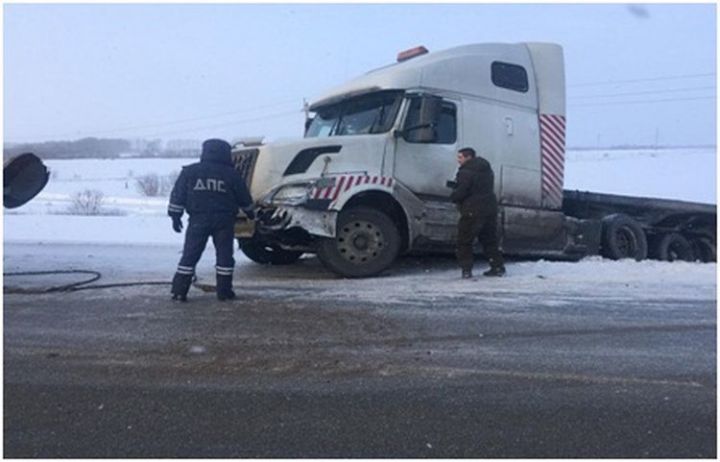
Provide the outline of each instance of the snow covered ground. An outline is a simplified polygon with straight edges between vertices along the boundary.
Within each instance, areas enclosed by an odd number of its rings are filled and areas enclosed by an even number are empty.
[[[135,178],[150,173],[168,177],[188,163],[188,159],[120,159],[116,160],[51,160],[46,162],[53,173],[46,189],[28,205],[4,212],[4,242],[6,246],[6,272],[19,261],[7,259],[8,244],[44,244],[42,252],[53,253],[52,244],[83,244],[125,246],[130,254],[141,252],[144,245],[167,247],[157,264],[149,259],[143,263],[146,272],[164,275],[171,271],[182,245],[182,235],[172,232],[166,213],[167,197],[146,198],[136,189]],[[304,268],[318,275],[303,284],[317,285],[320,293],[342,297],[344,293],[354,298],[359,293],[376,300],[393,300],[397,303],[419,297],[481,296],[506,292],[516,299],[519,294],[529,297],[547,293],[550,303],[565,303],[562,298],[548,296],[563,294],[569,295],[650,299],[660,297],[710,300],[715,298],[716,265],[694,263],[616,262],[591,257],[579,263],[544,262],[519,262],[510,264],[510,278],[487,284],[465,284],[457,280],[457,271],[452,265],[419,271],[398,269],[383,278],[339,284],[335,278],[316,263]],[[631,151],[579,151],[568,153],[565,187],[572,189],[715,203],[715,151],[711,149]],[[114,214],[109,216],[79,216],[66,214],[72,195],[85,189],[99,189],[105,196],[105,208]],[[256,265],[237,252],[238,271],[264,271],[259,281],[266,281],[274,275],[288,276],[277,268],[255,269]],[[212,252],[206,252],[199,270],[212,277]],[[38,262],[33,269],[40,269],[42,262]],[[34,263],[31,257],[23,266]]]
[[[182,239],[170,230],[166,216],[167,196],[145,197],[136,186],[137,178],[149,174],[170,178],[192,159],[104,159],[46,160],[52,176],[45,189],[31,202],[18,209],[4,211],[4,242],[72,242],[145,243],[177,245]],[[716,203],[716,153],[714,149],[624,150],[570,151],[567,156],[565,189],[571,189],[712,203]],[[104,194],[104,211],[112,216],[81,217],[67,214],[73,195],[86,189],[99,190]]]
[[[685,148],[687,149],[629,150],[596,150],[570,151],[567,156],[565,179],[565,189],[589,191],[624,195],[672,199],[706,203],[716,203],[716,150],[707,148]]]

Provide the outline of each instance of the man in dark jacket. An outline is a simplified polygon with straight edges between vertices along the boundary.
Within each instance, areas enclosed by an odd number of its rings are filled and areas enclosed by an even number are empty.
[[[473,254],[473,244],[477,236],[482,245],[484,254],[489,258],[490,269],[482,274],[486,276],[501,276],[505,275],[504,259],[498,248],[497,233],[497,201],[494,191],[494,174],[488,161],[481,157],[477,157],[473,148],[464,148],[458,151],[457,160],[460,165],[456,178],[453,192],[450,197],[453,202],[457,204],[460,215],[458,226],[458,231],[456,255],[461,268],[463,278],[472,278]]]
[[[180,233],[183,227],[181,218],[185,210],[189,216],[189,222],[184,244],[183,254],[174,277],[171,290],[174,300],[186,301],[195,268],[211,235],[216,252],[216,266],[217,296],[219,300],[228,300],[236,297],[232,289],[232,277],[235,263],[233,257],[234,225],[239,209],[243,209],[252,220],[252,198],[242,177],[232,164],[231,147],[225,140],[211,139],[203,142],[200,162],[183,167],[171,193],[168,211],[174,231]]]

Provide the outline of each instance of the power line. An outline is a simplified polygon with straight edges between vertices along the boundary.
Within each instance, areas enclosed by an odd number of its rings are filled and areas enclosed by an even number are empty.
[[[715,96],[699,96],[701,97],[683,98],[672,98],[656,100],[644,100],[622,101],[595,103],[573,104],[572,107],[598,106],[615,105],[638,104],[644,104],[659,103],[679,101],[687,101],[704,100],[715,99]]]
[[[286,105],[292,102],[297,103],[296,99],[295,99],[282,102],[269,105],[260,106],[237,111],[233,111],[204,116],[182,119],[173,121],[136,126],[114,129],[111,131],[121,131],[172,125],[210,119],[232,115],[242,114],[259,110],[272,108]]]
[[[242,114],[259,110],[282,106],[298,101],[295,99],[277,103],[249,108],[237,111],[233,111],[184,119],[179,119],[171,121],[123,127],[111,129],[86,132],[79,132],[51,135],[35,136],[34,138],[58,138],[73,136],[85,137],[93,135],[116,133],[132,130],[138,130],[156,127],[160,127],[211,119],[233,115]],[[33,138],[27,136],[23,138]]]
[[[649,78],[632,79],[624,80],[609,81],[585,83],[575,84],[566,86],[569,88],[578,87],[593,86],[608,85],[624,83],[632,83],[643,82],[658,81],[669,80],[686,79],[706,77],[715,77],[716,73],[703,73],[701,74],[690,74],[669,76]]]
[[[284,117],[295,114],[299,114],[303,111],[297,110],[289,111],[265,115],[267,116],[244,119],[218,124],[184,129],[166,132],[157,132],[146,135],[145,137],[156,137],[170,135],[180,133],[190,133],[210,129],[223,127],[264,120]]]
[[[618,93],[608,94],[588,95],[584,95],[568,97],[568,99],[577,99],[592,98],[605,97],[628,96],[640,95],[647,94],[670,93],[701,90],[715,89],[715,86],[706,86],[702,87],[694,87],[682,88],[659,90],[655,90],[632,92]]]

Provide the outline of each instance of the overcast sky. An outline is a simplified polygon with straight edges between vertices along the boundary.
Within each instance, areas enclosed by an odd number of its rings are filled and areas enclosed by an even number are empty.
[[[564,48],[568,89],[568,143],[571,147],[622,144],[714,144],[716,136],[716,16],[714,4],[694,5],[562,5],[443,4],[437,5],[260,5],[238,4],[194,5],[115,5],[5,4],[4,9],[4,140],[12,142],[98,137],[194,139],[264,135],[273,140],[302,134],[302,101],[322,93],[324,89],[394,61],[398,51],[422,44],[432,51],[469,43],[540,41],[560,43]]]

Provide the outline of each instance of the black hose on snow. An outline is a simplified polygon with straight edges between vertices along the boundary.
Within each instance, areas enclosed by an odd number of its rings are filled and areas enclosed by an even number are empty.
[[[13,272],[3,273],[3,277],[22,276],[37,276],[57,274],[84,274],[91,275],[91,277],[81,281],[63,285],[36,289],[28,289],[17,287],[9,287],[4,285],[3,292],[13,294],[39,294],[59,292],[70,292],[84,290],[101,289],[117,287],[122,287],[152,285],[170,285],[170,282],[160,281],[134,282],[104,284],[86,285],[101,279],[101,273],[89,270],[56,270],[52,271]]]

